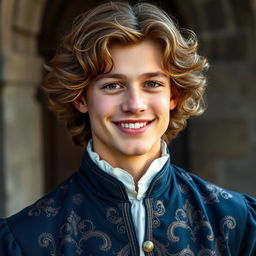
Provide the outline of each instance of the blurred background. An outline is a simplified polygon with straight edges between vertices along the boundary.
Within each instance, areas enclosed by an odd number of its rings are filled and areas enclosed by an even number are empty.
[[[78,168],[83,150],[74,146],[63,125],[57,122],[52,114],[47,109],[47,101],[39,88],[44,75],[43,64],[53,56],[60,39],[71,26],[74,17],[97,4],[100,0],[0,0],[0,164],[0,217],[11,215],[20,210],[53,188]],[[162,7],[173,16],[180,26],[194,30],[198,36],[201,55],[207,56],[211,66],[208,73],[207,110],[203,116],[192,119],[184,132],[170,144],[173,162],[194,173],[225,188],[256,196],[256,49],[256,0],[163,0],[154,2]]]

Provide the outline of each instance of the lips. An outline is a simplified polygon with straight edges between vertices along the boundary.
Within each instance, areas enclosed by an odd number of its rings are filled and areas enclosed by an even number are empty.
[[[143,119],[145,120],[125,120],[114,122],[114,123],[119,129],[120,130],[125,133],[132,134],[139,134],[144,132],[150,125],[154,120],[147,120]]]

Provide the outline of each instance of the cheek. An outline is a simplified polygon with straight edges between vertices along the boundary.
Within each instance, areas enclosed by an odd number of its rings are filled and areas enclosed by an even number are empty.
[[[91,104],[89,104],[89,114],[91,114],[91,117],[96,118],[102,120],[114,114],[117,108],[116,103],[115,105],[115,100],[110,97],[95,97],[91,99]]]
[[[168,96],[164,95],[161,95],[163,96],[156,98],[158,99],[151,99],[151,101],[154,105],[154,110],[155,108],[156,112],[162,115],[167,114],[165,113],[169,113],[170,107],[170,98]]]

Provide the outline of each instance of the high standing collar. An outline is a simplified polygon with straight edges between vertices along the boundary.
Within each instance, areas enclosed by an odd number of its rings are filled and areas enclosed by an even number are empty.
[[[81,177],[78,182],[87,190],[91,190],[91,192],[96,192],[99,196],[109,200],[129,201],[126,191],[125,187],[122,182],[100,169],[91,159],[86,149],[85,151],[82,160],[81,166],[79,170],[79,174]],[[170,184],[171,172],[171,167],[169,159],[159,173],[155,177],[151,183],[147,192],[146,197],[152,197],[156,196],[160,194],[165,190],[167,185]]]

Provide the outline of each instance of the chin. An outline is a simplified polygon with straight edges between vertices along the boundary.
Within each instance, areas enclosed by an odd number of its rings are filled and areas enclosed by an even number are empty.
[[[141,147],[137,145],[136,146],[126,147],[124,150],[125,154],[131,156],[139,156],[149,153],[151,151],[150,148],[151,147],[145,147],[145,145],[141,146]]]

